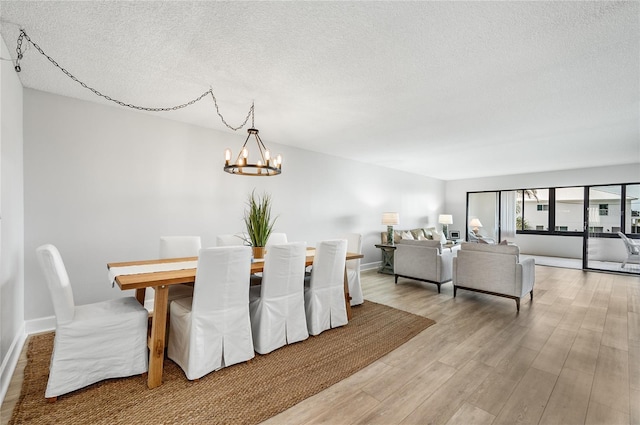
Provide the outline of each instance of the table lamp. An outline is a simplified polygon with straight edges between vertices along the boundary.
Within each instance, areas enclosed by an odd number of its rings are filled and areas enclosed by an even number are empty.
[[[482,227],[483,227],[482,224],[478,218],[474,218],[469,222],[469,226],[473,227],[473,229],[472,229],[475,234],[478,234],[479,228]]]
[[[386,212],[382,214],[382,224],[387,226],[387,244],[394,245],[393,229],[393,225],[399,225],[399,214],[396,212]]]
[[[452,215],[448,214],[440,214],[438,220],[439,223],[442,224],[442,230],[444,235],[446,239],[449,239],[448,232],[448,225],[453,224],[452,217]]]

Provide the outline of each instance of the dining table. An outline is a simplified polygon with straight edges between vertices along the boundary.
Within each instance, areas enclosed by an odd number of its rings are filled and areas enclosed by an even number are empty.
[[[114,262],[107,264],[110,282],[118,285],[121,290],[134,290],[137,301],[144,305],[146,289],[151,288],[155,289],[153,314],[151,316],[151,328],[147,343],[149,348],[149,366],[147,380],[147,388],[156,388],[162,384],[163,368],[166,336],[169,286],[179,284],[194,284],[197,267],[197,257],[158,259],[136,261]],[[345,305],[348,319],[352,318],[347,274],[345,266],[344,283]],[[261,273],[264,268],[264,259],[253,259],[251,265],[250,274]],[[307,248],[305,266],[312,266],[315,254],[315,248]],[[345,260],[351,260],[363,258],[363,254],[347,252]]]

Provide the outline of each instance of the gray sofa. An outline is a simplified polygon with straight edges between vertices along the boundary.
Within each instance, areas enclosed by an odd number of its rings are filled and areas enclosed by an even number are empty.
[[[452,278],[452,260],[458,247],[450,248],[443,248],[440,241],[428,240],[407,240],[403,239],[398,241],[396,245],[394,268],[395,283],[397,283],[399,277],[428,282],[436,284],[440,293],[442,283],[449,282]]]
[[[461,247],[453,261],[453,272],[454,298],[458,289],[463,289],[510,298],[515,300],[518,312],[520,308],[520,299],[528,293],[533,300],[533,288],[535,280],[535,263],[533,259],[519,260],[519,248],[514,245],[493,245],[474,243],[462,243]]]

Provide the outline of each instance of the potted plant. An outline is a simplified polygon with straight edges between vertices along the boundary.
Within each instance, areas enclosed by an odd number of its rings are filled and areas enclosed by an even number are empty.
[[[264,248],[275,224],[276,218],[271,219],[271,198],[268,194],[256,195],[254,190],[249,197],[247,204],[249,208],[245,210],[244,219],[249,240],[253,249],[254,258],[264,258]]]

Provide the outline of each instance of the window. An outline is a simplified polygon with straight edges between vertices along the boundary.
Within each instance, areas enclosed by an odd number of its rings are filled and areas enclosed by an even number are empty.
[[[626,185],[625,215],[624,232],[628,234],[640,234],[640,184],[636,184],[634,185]]]
[[[565,231],[582,232],[584,227],[584,187],[568,187],[564,188],[555,188],[555,227],[556,231],[567,232]]]
[[[523,227],[520,227],[519,230],[526,230],[547,231],[549,228],[549,189],[524,189],[521,199],[523,200],[522,216],[521,221]]]
[[[602,216],[608,216],[608,204],[599,204],[599,215]]]

